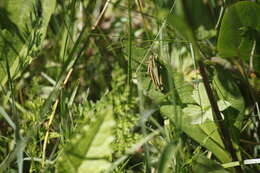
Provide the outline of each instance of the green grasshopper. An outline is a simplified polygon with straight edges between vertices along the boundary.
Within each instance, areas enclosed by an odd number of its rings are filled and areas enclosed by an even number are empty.
[[[160,63],[157,58],[159,57],[153,54],[149,57],[148,67],[147,71],[152,81],[152,82],[157,89],[162,90],[163,88],[162,77],[160,72],[162,67],[161,67]]]

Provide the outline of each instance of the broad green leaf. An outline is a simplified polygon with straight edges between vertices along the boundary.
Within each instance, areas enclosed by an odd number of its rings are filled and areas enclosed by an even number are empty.
[[[227,151],[224,150],[223,142],[222,141],[216,129],[217,129],[213,121],[202,123],[204,124],[192,124],[192,120],[190,116],[186,115],[184,111],[182,114],[181,125],[181,129],[190,137],[201,145],[208,149],[209,150],[223,163],[229,162],[231,159]],[[160,109],[161,113],[170,119],[174,123],[175,118],[174,117],[174,106],[168,105],[164,106],[163,105]]]
[[[188,117],[191,125],[199,125],[200,127],[204,132],[206,134],[215,141],[220,144],[222,143],[221,137],[220,136],[218,132],[218,129],[215,123],[214,123],[212,110],[210,106],[208,105],[205,110],[204,108],[203,110],[201,106],[193,105],[189,105],[183,109],[183,115]],[[229,103],[222,100],[219,100],[218,103],[220,110],[224,110],[230,106],[230,104]]]
[[[222,57],[240,57],[246,60],[249,59],[253,45],[255,39],[256,41],[256,54],[260,53],[259,52],[260,25],[260,5],[256,3],[247,1],[242,1],[230,6],[226,11],[222,21],[218,39],[217,48],[219,52]],[[259,59],[260,57],[256,57]]]
[[[223,100],[219,100],[217,103],[220,111],[224,111],[226,109],[230,106],[232,105],[227,101]]]
[[[189,83],[184,80],[184,76],[180,73],[176,72],[176,74],[175,72],[173,76],[174,80],[174,83],[176,87],[176,89],[178,93],[178,95],[182,103],[186,104],[191,103],[195,103],[194,99],[191,97],[193,90],[193,86]]]
[[[196,105],[189,105],[183,109],[183,111],[184,115],[189,116],[191,121],[190,123],[193,124],[199,124],[203,123],[206,119],[208,119],[212,120],[212,117],[208,117],[202,116],[206,113],[204,112],[203,111],[200,106]]]
[[[188,70],[189,72],[192,67],[193,67],[193,63],[192,58],[190,54],[188,49],[186,47],[179,47],[178,43],[176,46],[172,47],[171,56],[174,57],[174,62],[173,60],[172,65],[176,71],[185,74],[187,74]],[[187,75],[184,76],[187,77]],[[181,46],[181,44],[179,45]]]
[[[233,143],[238,144],[240,143],[240,135],[239,131],[242,127],[243,123],[243,121],[245,118],[245,102],[243,97],[230,71],[229,71],[221,66],[216,65],[215,72],[213,79],[213,86],[217,94],[220,99],[227,100],[230,105],[230,107],[223,112],[225,115],[225,124],[227,125],[231,135]],[[237,155],[241,154],[239,150],[237,150]]]
[[[193,97],[196,102],[199,106],[193,105],[188,105],[188,107],[184,108],[184,112],[192,117],[192,123],[194,124],[198,124],[202,123],[207,119],[212,121],[214,120],[212,112],[211,105],[206,92],[205,87],[203,83],[199,83],[198,88],[196,89],[194,89],[192,97]],[[223,111],[228,108],[231,104],[227,101],[223,100],[218,100],[217,103],[220,111]]]
[[[218,106],[220,111],[224,111],[225,110],[229,107],[230,107],[231,104],[228,102],[223,100],[219,100],[218,102],[217,100],[217,104]],[[212,121],[214,120],[212,110],[210,105],[209,104],[206,110],[205,108],[205,112],[204,116],[208,118],[208,119]],[[224,119],[224,118],[223,114],[221,114],[223,119]]]
[[[209,150],[212,151],[219,160],[224,163],[231,159],[228,153],[224,149],[222,140],[219,133],[216,125],[213,120],[213,115],[210,103],[206,92],[203,83],[199,83],[198,89],[194,89],[194,91],[189,91],[189,97],[194,97],[192,98],[196,101],[192,104],[187,104],[187,106],[181,110],[180,107],[181,115],[181,120],[177,120],[182,123],[180,126],[183,131],[194,140]],[[176,115],[174,115],[176,107],[169,105],[165,105],[167,106],[162,106],[160,110],[162,114],[166,116],[174,123],[176,123]],[[217,103],[221,111],[225,110],[230,107],[230,103],[226,101],[219,99]],[[177,91],[178,93],[182,91]]]
[[[198,88],[196,89],[194,89],[193,94],[192,96],[194,100],[195,100],[198,105],[202,106],[203,109],[207,108],[210,104],[205,88],[204,84],[203,83],[199,83]]]
[[[87,153],[86,157],[89,158],[99,158],[99,159],[93,160],[91,159],[83,161],[80,167],[78,172],[81,173],[90,172],[95,173],[99,173],[104,170],[111,166],[111,154],[113,153],[112,148],[111,146],[110,146],[114,139],[113,132],[113,130],[115,126],[115,122],[113,118],[112,110],[110,109],[111,110],[108,109],[105,113],[104,111],[106,117],[105,117],[104,121],[95,137],[89,150]]]
[[[227,171],[217,162],[213,160],[211,160],[207,158],[204,156],[197,156],[197,158],[196,156],[194,160],[193,158],[192,166],[193,172],[198,173],[228,173],[228,171]]]
[[[0,84],[4,85],[7,80],[6,61],[7,58],[9,63],[11,76],[14,77],[19,73],[19,69],[27,65],[31,62],[32,58],[35,54],[40,49],[46,34],[47,29],[50,18],[55,9],[56,1],[54,0],[6,0],[0,8],[0,19],[5,19],[0,21],[0,57],[1,55],[0,63]]]
[[[189,105],[183,109],[183,111],[185,115],[190,117],[191,121],[191,124],[201,124],[205,122],[207,120],[214,121],[214,120],[211,107],[208,104],[207,106],[203,108],[202,106],[195,105],[191,105],[191,104]],[[230,103],[226,101],[220,100],[217,103],[220,110],[221,111],[225,110],[226,109],[230,106]]]
[[[100,110],[91,116],[96,116],[90,123],[88,122],[84,125],[78,127],[77,132],[69,144],[65,147],[65,151],[59,159],[58,164],[58,172],[69,173],[73,172],[78,173],[82,173],[89,172],[98,173],[110,167],[110,163],[109,158],[111,157],[112,151],[110,145],[114,139],[112,134],[115,123],[113,117],[112,106],[102,107],[104,108]]]
[[[208,137],[212,139],[212,140],[217,142],[217,143],[222,145],[222,140],[220,135],[218,131],[218,128],[214,122],[209,120],[207,120],[203,123],[198,125],[200,126],[200,127]]]

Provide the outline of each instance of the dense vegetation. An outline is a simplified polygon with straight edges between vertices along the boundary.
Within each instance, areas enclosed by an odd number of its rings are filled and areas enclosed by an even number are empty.
[[[164,173],[168,172],[185,173],[235,173],[254,173],[260,170],[260,111],[259,107],[260,95],[260,1],[216,0],[93,0],[0,0],[0,161],[0,172],[25,173],[52,172],[69,173],[128,172]]]

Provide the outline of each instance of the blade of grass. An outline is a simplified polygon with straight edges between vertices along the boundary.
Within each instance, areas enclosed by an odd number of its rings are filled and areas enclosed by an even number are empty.
[[[23,143],[23,139],[20,133],[20,127],[19,122],[20,124],[20,119],[18,115],[18,113],[15,106],[15,98],[14,93],[13,82],[10,71],[9,64],[7,56],[5,56],[6,58],[6,65],[8,80],[9,88],[11,92],[11,101],[12,99],[11,108],[11,112],[13,113],[15,120],[15,125],[16,125],[14,130],[15,138],[16,147],[15,145],[16,152],[15,153],[17,161],[18,168],[18,172],[21,173],[22,173],[23,169],[23,152],[25,147],[25,143]]]
[[[132,16],[131,12],[132,8],[132,0],[128,0],[128,35],[129,33],[128,38],[128,78],[127,83],[130,90],[130,94],[131,93],[131,89],[132,73],[132,40],[133,42],[132,33],[133,35],[132,26]],[[131,97],[131,94],[130,95]]]
[[[177,145],[173,143],[169,143],[169,145],[168,143],[164,149],[159,162],[158,173],[166,173],[168,172],[167,168],[168,168],[171,162],[173,157],[180,147],[180,145]]]
[[[0,113],[5,119],[11,127],[15,130],[16,129],[16,125],[15,124],[10,117],[0,105]]]

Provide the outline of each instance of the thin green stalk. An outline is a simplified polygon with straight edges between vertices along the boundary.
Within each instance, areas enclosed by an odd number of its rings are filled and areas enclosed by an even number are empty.
[[[15,123],[15,130],[14,128],[15,137],[16,149],[14,150],[18,150],[15,153],[17,160],[18,168],[18,172],[21,173],[22,173],[23,167],[23,153],[24,149],[23,145],[21,145],[23,140],[20,134],[19,118],[18,113],[16,109],[15,102],[14,90],[12,77],[11,76],[9,62],[7,56],[5,56],[6,58],[6,66],[8,78],[8,82],[11,93],[11,99],[12,101],[11,106],[12,114],[14,115]]]
[[[216,98],[215,98],[209,82],[209,81],[204,64],[200,59],[198,62],[200,73],[202,77],[205,88],[211,105],[214,115],[214,119],[218,127],[219,127],[219,131],[222,137],[226,150],[229,151],[231,156],[233,160],[238,160],[235,150],[233,147],[231,139],[231,136],[228,129],[225,125],[222,118],[221,113],[217,104]],[[238,173],[242,173],[243,172],[241,168],[237,166],[236,170]]]
[[[143,79],[143,77],[141,73],[140,75],[140,82],[138,82],[138,93],[140,101],[139,102],[139,109],[141,117],[140,118],[141,130],[144,137],[148,136],[147,135],[146,126],[146,122],[149,117],[152,113],[154,111],[149,111],[145,110],[144,105],[143,87],[141,82]],[[148,144],[146,143],[144,143],[144,148],[145,154],[144,152],[145,166],[145,172],[147,173],[151,173],[150,153]]]
[[[129,89],[130,87],[130,91],[131,93],[131,88],[132,72],[132,65],[131,67],[132,59],[132,19],[131,12],[132,4],[132,0],[128,0],[128,18],[129,26],[128,30],[129,34],[128,43],[128,78],[127,82]]]

